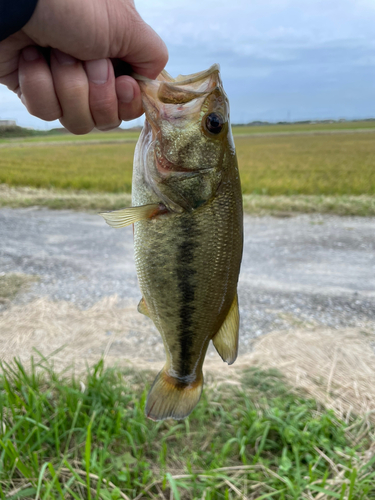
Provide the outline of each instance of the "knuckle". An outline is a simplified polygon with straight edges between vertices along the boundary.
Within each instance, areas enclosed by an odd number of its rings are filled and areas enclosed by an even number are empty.
[[[117,102],[114,97],[115,96],[108,96],[103,98],[95,99],[90,100],[90,107],[93,112],[99,112],[104,115],[112,115],[116,113],[117,115]]]
[[[135,119],[139,117],[143,114],[143,110],[141,106],[140,107],[136,106],[138,107],[131,106],[127,108],[125,106],[121,106],[119,116],[121,120],[125,121],[129,121]]]
[[[41,101],[35,99],[31,99],[26,97],[26,102],[25,102],[27,109],[30,114],[39,118],[46,121],[52,121],[61,118],[61,111],[59,107],[55,103],[51,103],[45,102],[41,103]]]

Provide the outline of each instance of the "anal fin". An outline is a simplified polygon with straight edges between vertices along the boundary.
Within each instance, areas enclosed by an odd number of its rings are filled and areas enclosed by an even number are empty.
[[[142,298],[139,303],[137,308],[138,312],[145,315],[146,316],[150,317],[150,314],[146,303],[144,298],[142,296]]]
[[[226,318],[223,323],[220,329],[215,335],[212,340],[215,347],[222,359],[230,365],[236,360],[238,352],[239,317],[238,302],[238,297],[236,293],[234,300]]]
[[[126,208],[108,212],[101,212],[100,214],[110,226],[117,228],[124,227],[137,222],[144,220],[150,219],[156,216],[167,212],[168,211],[164,205],[160,203],[152,204]]]

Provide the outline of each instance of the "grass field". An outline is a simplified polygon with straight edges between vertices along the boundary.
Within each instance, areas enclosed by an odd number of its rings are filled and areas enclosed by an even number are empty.
[[[328,123],[297,123],[273,124],[254,126],[236,126],[232,127],[233,135],[254,134],[282,133],[295,132],[311,132],[361,130],[375,130],[375,120],[363,121],[357,121]],[[76,136],[71,134],[64,133],[38,132],[37,135],[31,135],[24,137],[7,137],[6,134],[2,137],[0,129],[0,143],[29,142],[64,142],[68,141],[77,142],[83,142],[97,140],[123,140],[132,139],[136,140],[140,133],[134,130],[118,129],[116,130],[103,133],[94,131],[87,135]]]
[[[85,135],[79,135],[67,134],[44,136],[33,136],[22,138],[0,138],[0,144],[8,144],[23,143],[37,143],[41,142],[46,143],[70,142],[74,143],[95,141],[132,140],[136,141],[139,136],[139,132],[135,131],[112,132],[95,132]]]
[[[234,127],[234,133],[241,175],[245,210],[254,213],[295,212],[318,212],[348,215],[375,215],[375,142],[373,133],[365,133],[364,130],[375,130],[375,122],[363,121],[326,124],[294,124],[240,127]],[[138,134],[135,130],[103,133],[92,133],[85,136],[62,135],[6,140],[0,146],[0,186],[0,206],[29,206],[35,203],[52,208],[99,209],[114,209],[122,207],[131,190],[132,165],[135,146]],[[29,190],[26,197],[22,188],[27,186],[42,190],[38,192]],[[12,191],[5,186],[22,187],[18,190]]]
[[[0,383],[0,498],[5,499],[138,499],[212,499],[285,500],[320,499],[363,500],[375,498],[375,459],[371,435],[375,430],[369,422],[353,417],[347,422],[339,420],[333,413],[302,394],[295,393],[275,371],[250,370],[244,373],[240,386],[224,385],[206,389],[200,402],[190,417],[184,421],[151,422],[144,417],[144,407],[147,390],[143,385],[153,379],[146,373],[122,372],[104,368],[102,361],[85,377],[65,378],[55,373],[49,363],[43,359],[27,370],[21,365],[4,365]]]
[[[236,137],[236,146],[244,194],[290,195],[294,194],[317,195],[375,195],[375,141],[372,134],[347,134],[299,136],[299,135],[263,137]],[[132,163],[135,143],[118,144],[89,144],[54,146],[13,147],[0,149],[0,183],[16,186],[20,185],[49,188],[83,189],[101,192],[131,192]]]

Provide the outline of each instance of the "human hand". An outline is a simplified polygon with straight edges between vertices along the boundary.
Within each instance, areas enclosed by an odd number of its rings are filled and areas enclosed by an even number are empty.
[[[47,121],[59,119],[63,126],[74,134],[86,134],[95,127],[103,131],[116,127],[124,120],[130,120],[138,117],[143,113],[139,86],[131,76],[121,76],[115,78],[111,59],[122,59],[132,66],[133,71],[150,78],[155,78],[165,66],[169,55],[164,43],[148,24],[144,22],[136,11],[133,0],[39,0],[33,15],[23,29],[0,43],[0,82],[17,93],[31,114]],[[51,47],[50,66],[43,56],[40,47]]]

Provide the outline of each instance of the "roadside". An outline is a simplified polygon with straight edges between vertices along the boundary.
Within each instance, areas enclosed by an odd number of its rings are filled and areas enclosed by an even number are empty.
[[[17,331],[26,320],[30,328],[21,338],[40,338],[41,344],[44,334],[30,333],[40,314],[46,324],[57,324],[65,318],[76,326],[67,326],[67,331],[76,338],[87,335],[87,343],[94,342],[96,330],[100,338],[95,348],[100,354],[109,341],[108,354],[129,353],[130,358],[142,351],[149,360],[156,358],[149,353],[163,353],[161,339],[149,319],[137,313],[136,308],[140,297],[133,257],[133,239],[131,227],[117,231],[107,226],[100,216],[94,214],[33,208],[25,209],[1,208],[0,213],[0,270],[4,275],[17,274],[37,277],[36,281],[27,283],[29,289],[12,300],[12,313],[6,318],[9,332]],[[253,338],[277,330],[309,330],[323,328],[357,328],[375,333],[375,219],[316,215],[282,218],[245,216],[245,249],[239,284],[241,323],[241,355],[250,352]],[[46,345],[52,350],[56,336],[52,331]],[[9,309],[9,305],[2,303],[1,309]],[[22,341],[17,339],[16,343],[22,348]]]
[[[301,387],[315,398],[343,414],[353,408],[362,414],[375,409],[375,218],[341,217],[315,214],[290,217],[245,216],[245,250],[239,284],[240,312],[241,316],[239,357],[235,365],[227,367],[211,346],[204,366],[209,381],[231,380],[235,384],[246,367],[276,368],[283,372],[293,386]],[[51,356],[57,370],[73,367],[80,371],[104,357],[107,365],[158,371],[164,363],[164,348],[159,334],[150,320],[136,311],[140,296],[133,259],[132,228],[117,231],[109,228],[98,215],[68,211],[54,211],[34,207],[27,209],[0,208],[0,358],[9,363],[15,356],[27,365],[32,357]],[[344,385],[345,391],[337,390]]]
[[[332,196],[305,195],[273,196],[253,194],[251,195],[243,195],[244,209],[246,213],[256,215],[274,215],[280,217],[303,213],[312,214],[316,213],[346,216],[375,216],[375,197],[367,195],[352,196],[348,195]],[[0,184],[0,207],[22,208],[31,207],[43,207],[53,209],[68,209],[97,212],[103,210],[114,210],[123,208],[131,203],[131,195],[127,193],[102,193],[82,190],[78,191],[63,189],[49,189],[26,187],[17,187]]]

